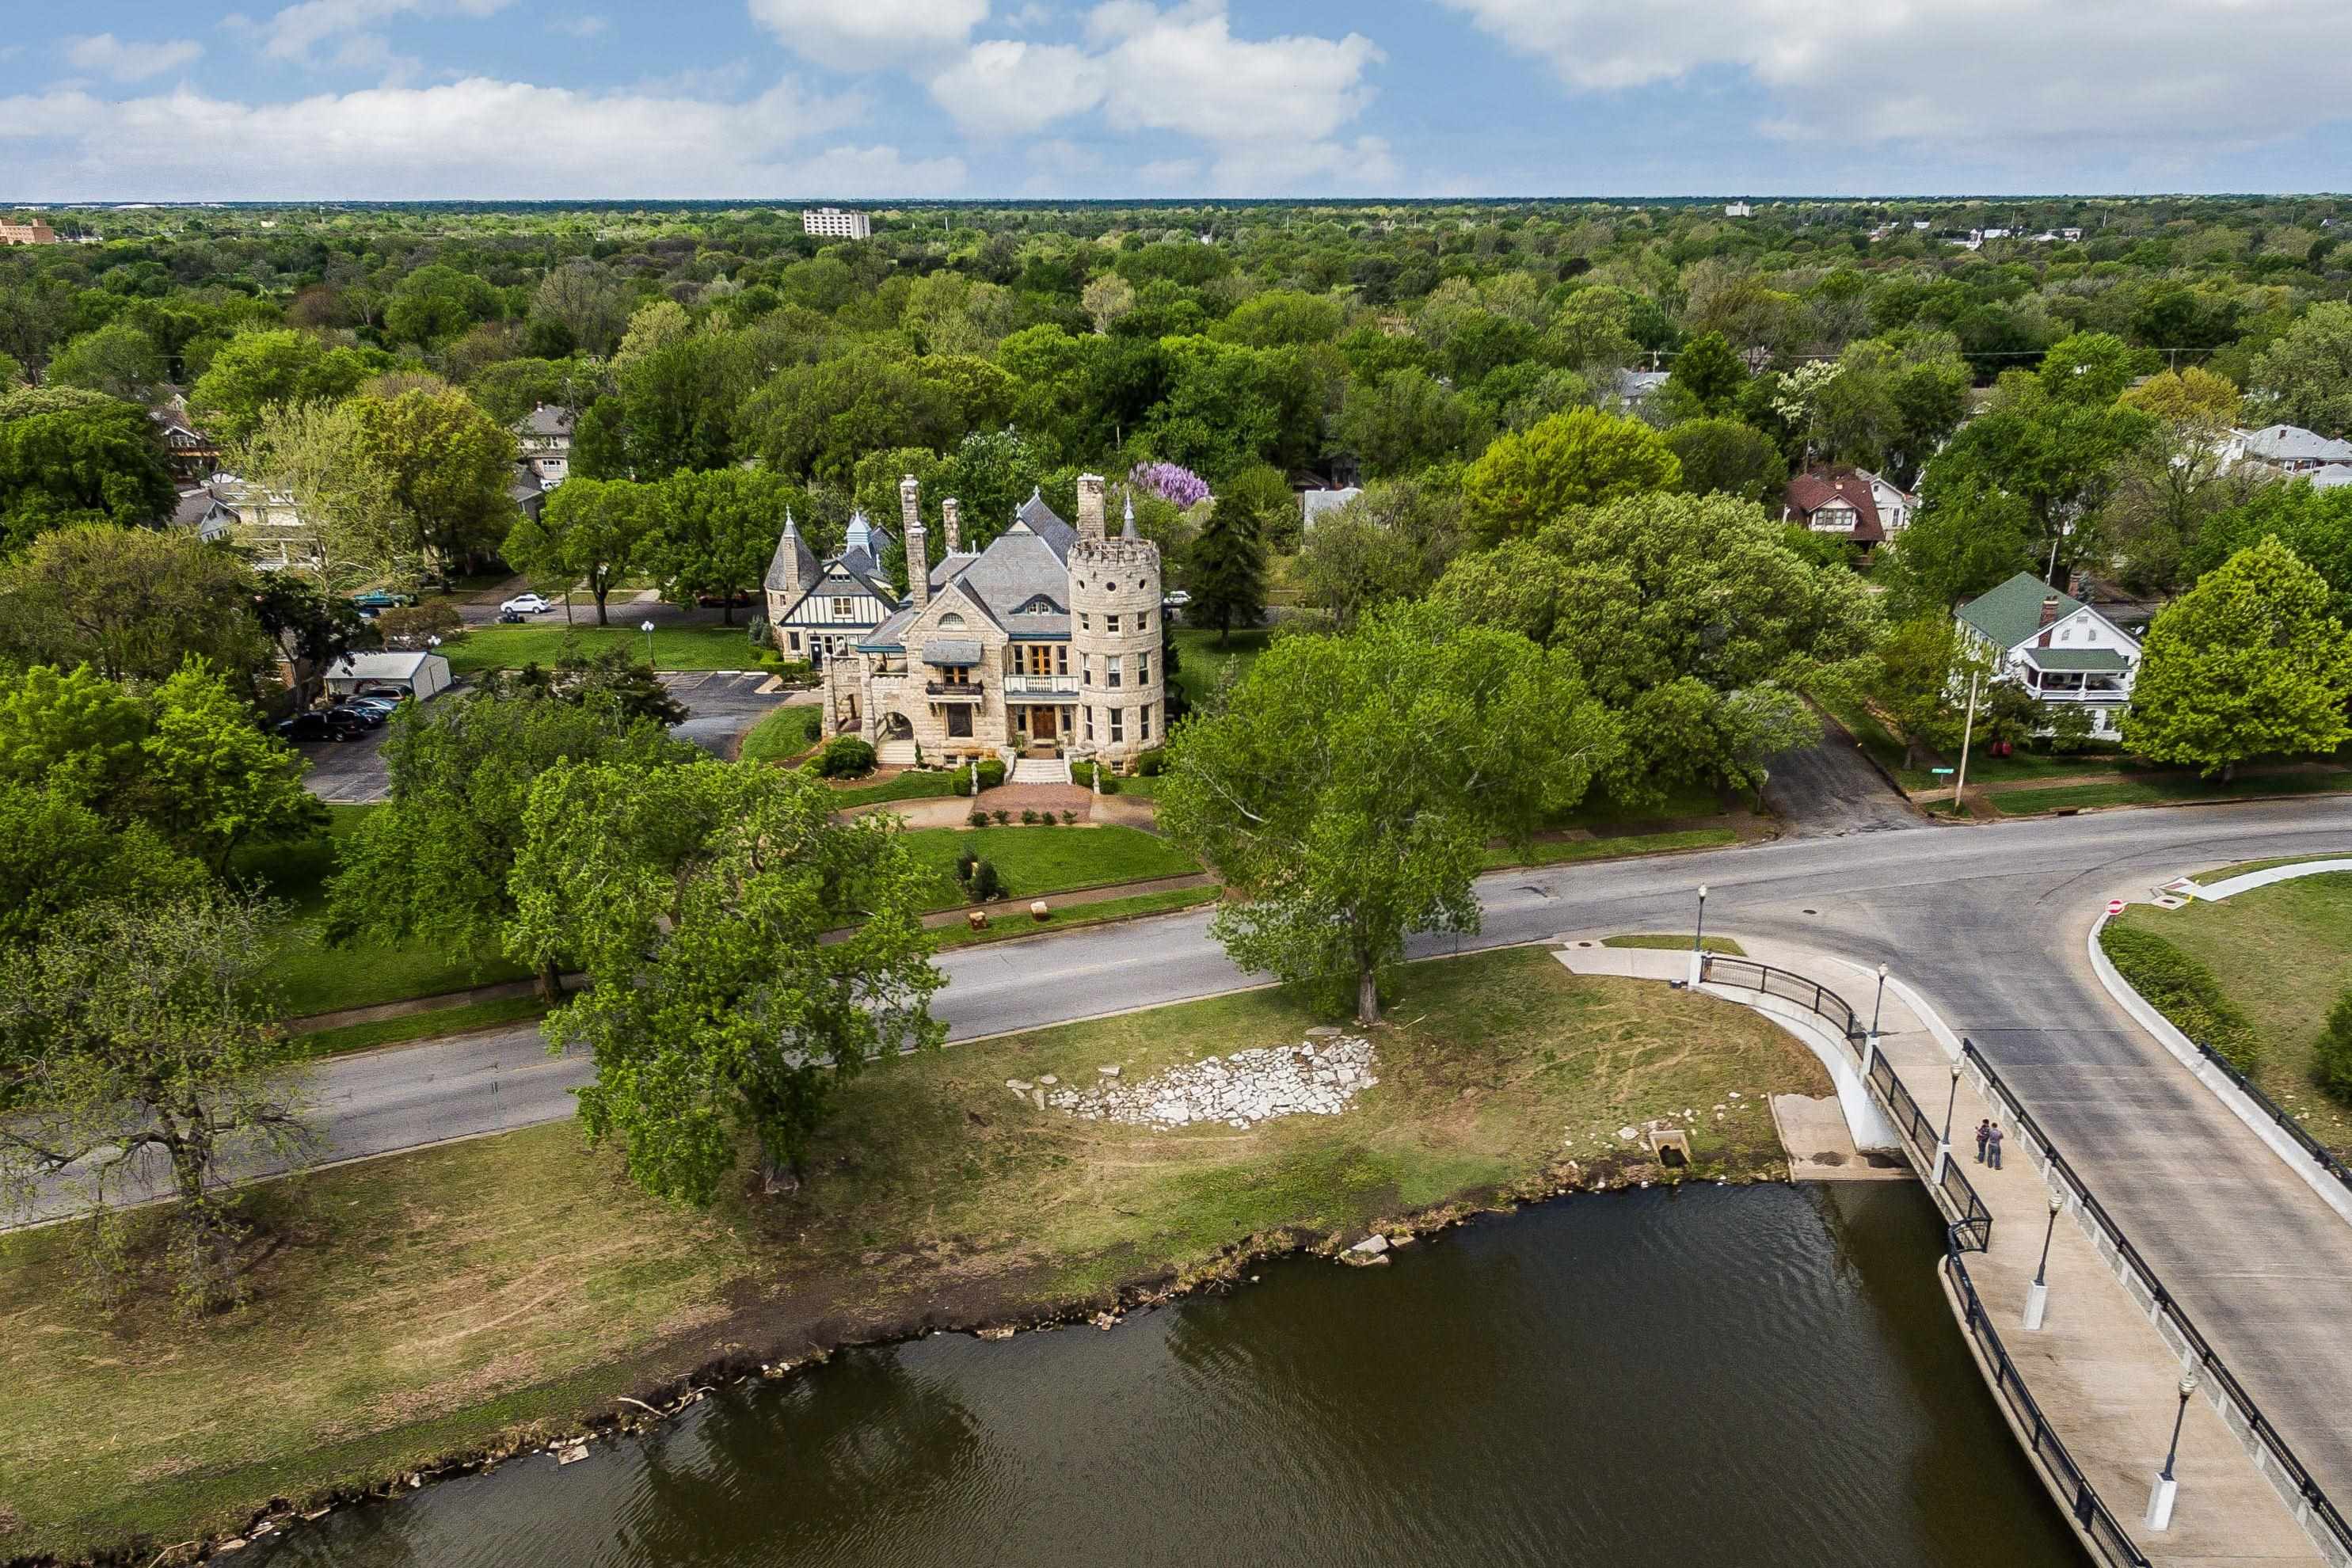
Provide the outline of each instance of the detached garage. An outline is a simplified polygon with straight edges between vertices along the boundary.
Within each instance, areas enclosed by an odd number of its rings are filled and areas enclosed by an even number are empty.
[[[446,656],[428,652],[374,652],[349,655],[329,668],[324,678],[328,691],[338,697],[377,693],[412,696],[419,700],[428,700],[451,685],[451,669]]]

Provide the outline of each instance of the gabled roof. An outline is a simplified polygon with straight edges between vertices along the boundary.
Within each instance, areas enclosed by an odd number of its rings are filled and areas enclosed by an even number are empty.
[[[2308,480],[2315,489],[2332,489],[2352,483],[2352,463],[2333,463],[2307,471],[2300,477]]]
[[[2352,461],[2352,443],[2329,438],[2305,428],[2282,423],[2243,433],[2248,454],[2273,461],[2315,461],[2331,463]]]
[[[516,428],[521,433],[542,437],[567,437],[571,436],[577,417],[572,410],[558,405],[539,405],[520,422]]]
[[[1033,496],[1016,510],[1015,522],[1046,543],[1057,560],[1066,563],[1071,547],[1076,540],[1076,530],[1043,501],[1041,489],[1033,488]]]
[[[1857,542],[1874,542],[1885,540],[1885,531],[1879,513],[1871,476],[1857,468],[1842,466],[1804,470],[1789,480],[1785,496],[1787,508],[1799,518],[1810,520],[1816,511],[1841,502],[1855,513],[1851,537]]]
[[[2031,640],[2042,627],[2042,612],[2045,599],[2053,595],[2059,600],[2053,624],[2085,608],[2082,602],[2051,587],[2029,572],[2021,572],[1958,610],[1958,617],[2001,649],[2012,649]]]
[[[1068,571],[1062,552],[1055,551],[1048,539],[1024,526],[1016,526],[999,537],[958,573],[952,585],[961,589],[1002,622],[1030,599],[1041,594],[1059,603],[1067,597]]]
[[[2028,647],[2022,656],[2045,672],[2119,674],[2129,668],[2130,661],[2124,654],[2115,649],[2099,647]]]

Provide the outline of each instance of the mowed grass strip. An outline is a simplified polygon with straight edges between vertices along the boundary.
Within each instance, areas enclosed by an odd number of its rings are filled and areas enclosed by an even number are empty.
[[[2083,785],[2002,791],[1984,795],[1985,801],[2005,816],[2031,815],[2058,810],[2204,800],[2222,800],[2271,795],[2331,793],[2352,789],[2352,772],[2331,769],[2242,777],[2227,783],[2189,775],[2175,775]]]
[[[907,842],[932,880],[926,909],[936,910],[957,907],[967,901],[954,876],[957,859],[966,847],[995,866],[1012,900],[1199,872],[1200,865],[1166,840],[1131,827],[1116,826],[1029,826],[913,830],[905,833]]]
[[[814,705],[781,707],[760,721],[742,739],[738,755],[745,762],[780,763],[800,755],[815,745],[823,721],[823,708]]]
[[[1610,948],[1689,952],[1696,933],[1635,933],[1616,935],[1602,939],[1601,945]],[[1702,944],[1706,952],[1737,957],[1745,957],[1744,948],[1734,939],[1723,937],[1706,937]]]
[[[152,1300],[109,1320],[66,1290],[69,1237],[58,1227],[11,1237],[0,1249],[0,1367],[11,1394],[0,1436],[0,1500],[22,1520],[9,1551],[72,1556],[142,1535],[156,1545],[239,1524],[264,1501],[363,1483],[529,1424],[613,1411],[614,1395],[691,1369],[727,1345],[802,1354],[814,1340],[1010,1313],[1091,1295],[1118,1281],[1199,1270],[1251,1237],[1349,1229],[1528,1180],[1547,1185],[1616,1151],[1616,1127],[1727,1102],[1723,1121],[1703,1108],[1691,1132],[1699,1174],[1769,1172],[1781,1158],[1764,1103],[1771,1092],[1828,1093],[1822,1069],[1790,1037],[1744,1008],[1650,984],[1571,975],[1544,949],[1511,949],[1406,967],[1394,977],[1393,1025],[1375,1033],[1381,1082],[1343,1115],[1160,1131],[1042,1111],[1005,1089],[1007,1078],[1091,1084],[1114,1061],[1129,1081],[1208,1054],[1297,1043],[1319,1016],[1287,991],[1254,992],[1028,1034],[889,1063],[845,1087],[798,1194],[755,1201],[739,1185],[707,1215],[647,1200],[566,1123],[427,1150],[253,1189],[271,1244],[256,1268],[250,1306],[192,1326]]]
[[[327,882],[335,869],[339,842],[358,831],[373,805],[329,805],[329,831],[314,838],[289,845],[264,847],[240,858],[235,872],[244,884],[286,904],[285,915],[268,975],[287,1018],[294,1018],[466,990],[473,986],[527,977],[528,971],[495,954],[477,958],[428,941],[398,943],[367,941],[334,949],[323,944]]]
[[[1213,886],[1163,890],[1051,910],[1046,920],[1039,922],[1021,905],[990,907],[990,925],[976,931],[966,925],[950,925],[935,932],[940,948],[946,949],[1038,936],[1118,921],[1178,911],[1216,902],[1223,889]]]
[[[2226,996],[2252,1021],[2263,1051],[2252,1078],[2271,1098],[2298,1116],[2305,1130],[2339,1156],[2352,1160],[2352,1110],[2321,1092],[2313,1076],[2313,1050],[2331,1005],[2352,981],[2352,873],[2331,872],[2281,882],[2214,903],[2193,901],[2177,911],[2134,904],[2118,919],[2119,923],[2159,936],[2210,970]]]
[[[417,1012],[299,1035],[299,1043],[313,1057],[331,1056],[385,1046],[435,1038],[537,1018],[545,1015],[549,1006],[534,995],[516,995]]]
[[[553,666],[569,652],[591,658],[616,647],[639,662],[647,656],[647,637],[625,610],[614,609],[613,625],[600,628],[590,622],[567,627],[562,622],[475,627],[440,650],[449,658],[453,674],[466,674],[531,665]],[[658,626],[651,636],[652,658],[657,669],[681,671],[753,668],[758,652],[750,643],[744,626]]]
[[[1546,866],[1587,860],[1721,847],[1738,842],[1738,833],[1731,827],[1709,827],[1610,837],[1536,840],[1526,853],[1506,845],[1490,848],[1484,863],[1488,869]]]

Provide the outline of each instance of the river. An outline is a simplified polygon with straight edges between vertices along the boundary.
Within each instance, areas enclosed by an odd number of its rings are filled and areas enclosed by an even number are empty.
[[[1908,1184],[1664,1190],[1569,1198],[1402,1247],[1391,1266],[1354,1270],[1305,1258],[1263,1265],[1258,1284],[1131,1317],[1110,1333],[1081,1326],[987,1343],[961,1335],[844,1354],[802,1376],[725,1391],[661,1433],[601,1445],[569,1468],[541,1456],[304,1526],[252,1555],[271,1568],[813,1565],[849,1568],[1102,1563],[1433,1565],[1542,1564],[2079,1568],[2084,1558],[2001,1421],[1934,1281],[1938,1222],[1922,1191]]]

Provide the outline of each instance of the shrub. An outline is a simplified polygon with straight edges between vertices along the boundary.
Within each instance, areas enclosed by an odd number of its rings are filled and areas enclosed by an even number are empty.
[[[992,862],[983,858],[977,861],[970,882],[971,895],[974,902],[992,901],[1007,896],[1008,891]]]
[[[999,826],[1004,826],[1009,824],[1011,820],[1011,814],[1007,809],[998,808],[990,813],[995,824]]]
[[[1021,820],[1024,825],[1030,826],[1035,826],[1038,820],[1038,813],[1033,808],[1024,808],[1021,813]]]
[[[827,742],[817,757],[817,771],[827,778],[857,777],[871,773],[876,765],[875,749],[860,737],[841,734]]]
[[[2101,946],[2122,977],[2192,1041],[2209,1047],[2242,1072],[2251,1072],[2262,1058],[2261,1045],[2251,1020],[2230,1001],[2209,969],[2163,938],[2147,931],[2110,922],[2101,930]]]
[[[961,850],[956,864],[956,876],[959,883],[967,884],[971,882],[980,858],[970,846],[966,845]]]
[[[746,624],[747,641],[754,647],[772,651],[773,641],[770,626],[764,616],[753,615]]]
[[[1150,778],[1161,776],[1167,764],[1164,750],[1156,747],[1140,752],[1136,759],[1134,770],[1139,776]]]
[[[1118,776],[1098,763],[1087,762],[1072,764],[1072,781],[1082,786],[1094,787],[1099,778],[1099,793],[1106,795],[1116,795],[1118,791]]]
[[[2093,738],[2094,716],[2086,707],[2078,703],[2049,704],[2050,750],[2063,756],[2081,752]]]
[[[978,766],[980,782],[983,790],[1002,786],[1006,777],[1006,766],[1001,758],[989,757],[979,760]]]
[[[1060,821],[1065,825],[1074,825],[1076,820],[1076,814],[1074,810],[1065,809],[1060,813]]]
[[[2315,1072],[2322,1089],[2336,1100],[2352,1105],[2352,986],[2347,986],[2332,1008],[2315,1047]]]
[[[968,825],[975,828],[987,826],[990,823],[989,814],[985,810],[974,809],[968,815]]]

